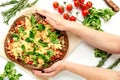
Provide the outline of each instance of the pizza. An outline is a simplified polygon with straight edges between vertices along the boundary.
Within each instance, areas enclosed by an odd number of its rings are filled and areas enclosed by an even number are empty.
[[[5,53],[8,58],[14,62],[15,62],[28,69],[37,69],[41,70],[45,68],[49,67],[54,63],[59,60],[63,59],[67,52],[68,48],[68,38],[65,32],[66,31],[61,31],[57,30],[44,20],[45,18],[46,17],[39,15],[41,14],[36,13],[32,13],[30,14],[26,14],[21,16],[14,21],[6,37],[4,45]]]

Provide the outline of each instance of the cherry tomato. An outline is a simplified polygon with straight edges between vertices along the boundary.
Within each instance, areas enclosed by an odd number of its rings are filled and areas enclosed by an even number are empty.
[[[85,0],[79,0],[80,3],[84,3]]]
[[[70,16],[68,13],[64,13],[63,16],[64,19],[68,20]]]
[[[55,56],[53,56],[49,59],[53,61],[55,60]]]
[[[80,3],[80,8],[83,10],[89,9],[88,8],[84,3]]]
[[[82,14],[84,17],[88,15],[89,13],[90,12],[86,9],[87,10],[82,10]]]
[[[58,9],[58,10],[59,13],[63,13],[64,11],[64,7],[63,6],[59,6]]]
[[[76,21],[76,17],[72,16],[71,16],[69,20],[72,21]]]
[[[58,8],[59,4],[56,0],[54,3],[53,1],[53,6],[54,8]]]
[[[67,10],[70,11],[74,8],[73,7],[72,4],[68,4],[66,7]]]
[[[79,1],[74,1],[74,5],[75,7],[79,7],[80,5]]]
[[[91,8],[93,4],[92,3],[91,1],[88,1],[86,4],[87,7],[90,8]]]
[[[14,41],[14,39],[10,39],[10,43],[13,43]]]
[[[32,65],[33,63],[33,61],[29,61],[28,63],[27,61],[27,64]]]
[[[15,23],[18,25],[21,25],[21,21],[19,21]]]

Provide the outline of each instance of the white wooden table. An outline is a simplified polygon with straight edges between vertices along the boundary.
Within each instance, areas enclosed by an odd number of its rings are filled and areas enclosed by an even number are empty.
[[[91,66],[93,66],[97,65],[97,64],[100,59],[95,58],[93,53],[94,51],[94,47],[90,46],[90,45],[83,41],[80,42],[80,43],[71,54],[68,58],[65,59],[68,61],[70,61],[76,63],[83,64]],[[119,12],[115,14],[109,22],[104,22],[103,20],[102,25],[102,29],[106,32],[118,35],[120,35],[120,12]],[[4,48],[3,50],[4,43],[3,45],[8,29],[9,31],[9,26],[4,24],[3,22],[3,18],[1,14],[0,15],[0,53],[4,53]],[[53,80],[84,80],[81,77],[70,72],[66,71],[64,71],[52,78],[50,79]],[[38,0],[40,1],[36,4],[42,9],[46,9],[53,12],[57,12],[53,9],[52,4],[55,0]],[[103,0],[90,0],[93,2],[93,6],[99,9],[100,8],[106,8],[108,7]],[[108,59],[106,63],[103,67],[107,67],[108,66],[115,61],[115,59],[119,58],[120,56],[120,55],[114,55]],[[27,74],[23,71],[18,68],[18,72],[19,71],[23,74],[23,78],[22,76],[21,80],[26,80],[27,76],[28,77],[30,77],[29,74]],[[6,62],[6,60],[3,60],[1,57],[0,59],[0,71],[2,71],[3,67],[6,64],[1,62],[1,61]],[[73,3],[72,1],[74,0],[57,0],[61,5],[65,1],[68,3]],[[114,0],[114,1],[120,8],[120,0]],[[119,70],[120,72],[120,64],[113,69],[115,70]],[[6,9],[8,9],[8,7],[4,7],[6,8],[0,8],[0,13]],[[8,0],[0,0],[0,3],[7,1]],[[35,79],[31,77],[32,78],[29,78],[29,80],[33,80]],[[88,0],[86,0],[87,3]],[[111,44],[110,46],[112,46]]]

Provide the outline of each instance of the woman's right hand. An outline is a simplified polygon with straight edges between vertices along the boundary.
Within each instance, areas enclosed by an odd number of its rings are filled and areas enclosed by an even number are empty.
[[[76,22],[72,21],[69,21],[64,19],[58,14],[53,13],[45,10],[40,10],[37,12],[46,17],[46,19],[45,20],[54,27],[59,30],[63,30],[61,31],[66,30],[64,31],[68,30],[69,30],[69,31],[73,29],[77,26],[77,27],[81,25],[80,24]]]

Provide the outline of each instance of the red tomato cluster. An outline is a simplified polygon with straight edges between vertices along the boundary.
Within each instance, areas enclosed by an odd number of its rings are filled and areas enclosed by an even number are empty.
[[[74,21],[76,21],[76,17],[70,15],[69,12],[72,11],[73,7],[73,5],[71,4],[67,4],[66,7],[65,7],[61,5],[58,5],[60,4],[56,1],[54,2],[53,3],[53,7],[58,10],[59,13],[62,14],[63,14],[63,18],[67,20]],[[93,5],[91,1],[89,1],[85,3],[85,0],[73,0],[74,4],[75,7],[82,10],[82,14],[84,17],[88,15],[89,13],[89,8],[93,7],[91,6]],[[65,11],[66,9],[68,13],[64,13]]]
[[[92,3],[91,1],[88,1],[85,5],[84,1],[86,0],[74,0],[74,5],[76,8],[80,8],[82,10],[82,14],[84,17],[88,15],[89,13],[89,8],[91,8],[93,4]]]
[[[68,12],[72,11],[73,7],[73,5],[71,4],[67,4],[66,7],[65,7],[61,5],[58,5],[60,4],[56,1],[54,2],[53,3],[53,7],[58,10],[59,13],[62,14],[63,14],[63,18],[67,20],[74,21],[76,21],[76,17],[72,16],[68,13],[64,13],[66,9]]]

